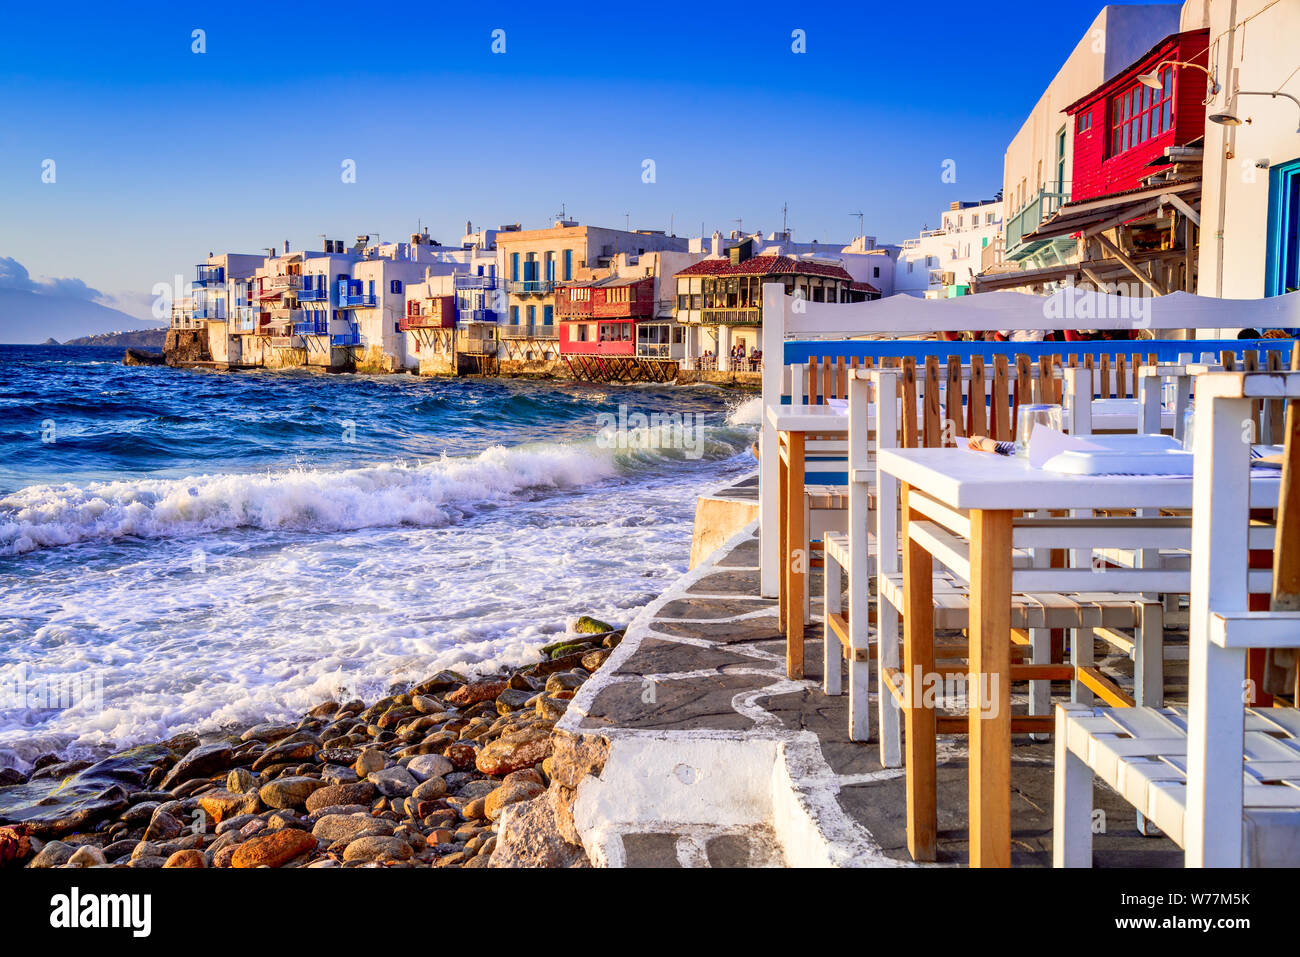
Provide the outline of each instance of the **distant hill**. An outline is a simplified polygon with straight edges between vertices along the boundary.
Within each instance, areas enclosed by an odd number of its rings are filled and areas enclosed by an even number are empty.
[[[51,338],[64,342],[76,338],[147,326],[149,322],[116,309],[85,300],[50,296],[17,289],[0,289],[0,344],[39,344]],[[159,323],[156,327],[165,332],[165,324]]]
[[[166,335],[166,328],[142,329],[104,333],[67,340],[61,345],[72,346],[105,346],[123,348],[132,348],[161,351],[164,346]]]

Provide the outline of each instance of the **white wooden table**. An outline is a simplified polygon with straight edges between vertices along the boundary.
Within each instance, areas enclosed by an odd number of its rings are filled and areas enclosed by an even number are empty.
[[[934,674],[932,559],[962,566],[969,584],[968,691],[970,866],[1008,866],[1010,862],[1011,681],[1010,644],[1012,593],[1039,590],[1090,592],[1184,591],[1185,572],[1156,569],[1012,569],[1013,520],[1023,512],[1104,509],[1190,509],[1194,486],[1190,477],[1116,476],[1078,477],[1031,468],[1025,459],[960,449],[882,449],[878,456],[878,472],[896,477],[901,489],[904,592],[904,676]],[[908,846],[917,859],[933,859],[936,834],[936,714],[919,693],[908,696],[905,703]],[[1032,530],[1041,546],[1082,550],[1099,539],[1097,519],[1053,519],[1051,525]],[[1251,505],[1275,507],[1279,485],[1278,473],[1256,470],[1251,481]],[[944,525],[944,536],[932,531]]]

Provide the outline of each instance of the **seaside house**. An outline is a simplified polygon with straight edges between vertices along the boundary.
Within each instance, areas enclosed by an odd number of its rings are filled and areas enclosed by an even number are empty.
[[[426,281],[435,276],[451,277],[457,268],[455,263],[445,262],[422,242],[409,244],[392,244],[368,250],[361,260],[354,264],[351,275],[338,280],[339,307],[346,317],[348,329],[331,337],[334,344],[352,349],[356,371],[390,373],[418,365],[418,359],[408,357],[406,332],[402,329],[402,321],[407,311],[406,285]]]
[[[918,236],[903,241],[895,263],[893,292],[927,298],[947,298],[969,294],[972,278],[983,270],[985,263],[995,261],[1000,249],[1003,224],[1001,200],[955,201],[941,215],[939,228],[922,230]]]
[[[287,240],[280,253],[271,247],[261,266],[255,270],[249,290],[250,304],[253,308],[254,320],[252,333],[243,337],[244,354],[249,363],[272,368],[298,367],[308,365],[307,343],[302,336],[294,334],[294,324],[301,319],[302,313],[296,295],[301,288],[304,253],[290,250]]]
[[[300,314],[292,329],[293,334],[301,339],[306,355],[306,364],[336,369],[345,367],[350,359],[346,348],[335,344],[334,337],[347,331],[347,319],[337,300],[337,283],[348,276],[361,254],[361,249],[346,251],[342,240],[325,239],[323,251],[304,256],[302,260],[301,281],[299,288],[293,291]]]
[[[211,254],[205,263],[196,264],[196,278],[191,284],[188,306],[178,316],[184,328],[206,329],[210,357],[217,366],[225,368],[243,363],[237,327],[243,316],[242,306],[246,306],[249,280],[262,258],[256,255],[233,253]]]
[[[1071,195],[1051,216],[1020,235],[1020,250],[1039,245],[1073,249],[1073,253],[1019,274],[992,275],[980,281],[980,291],[1018,287],[1042,292],[1060,283],[1090,284],[1104,290],[1120,289],[1130,295],[1163,295],[1176,290],[1195,291],[1207,77],[1205,64],[1208,30],[1198,29],[1169,34],[1106,81],[1063,108],[1073,134]]]
[[[576,282],[559,286],[555,293],[560,353],[568,372],[578,378],[600,381],[671,381],[687,356],[687,328],[676,320],[675,274],[703,258],[699,252],[657,251],[638,255],[623,253],[615,256],[606,270],[580,270]]]
[[[782,282],[787,294],[813,302],[853,302],[880,297],[877,289],[855,281],[838,259],[768,255],[754,256],[752,236],[727,249],[727,256],[706,258],[676,273],[678,321],[690,330],[687,340],[688,365],[703,371],[758,372],[755,356],[761,344],[762,283]]]
[[[506,283],[506,315],[499,329],[501,350],[498,361],[511,371],[558,371],[562,368],[555,314],[555,289],[561,284],[574,281],[582,270],[605,270],[618,254],[642,255],[656,251],[687,251],[687,240],[656,230],[621,230],[582,225],[573,220],[561,219],[545,230],[503,230],[495,238]]]
[[[456,361],[457,283],[464,275],[460,273],[452,273],[435,276],[431,267],[426,267],[424,280],[407,284],[405,288],[405,311],[398,323],[405,336],[404,352],[420,375],[453,375],[457,373]]]
[[[1005,221],[1001,266],[990,262],[991,271],[1015,272],[1059,265],[1077,260],[1077,244],[1068,236],[1028,240],[1028,235],[1072,197],[1075,128],[1065,109],[1109,81],[1164,38],[1179,31],[1179,8],[1173,5],[1103,6],[1053,78],[1005,151],[1003,189]],[[1032,289],[1032,276],[1022,277],[1026,291]],[[997,288],[1021,288],[1013,284]]]

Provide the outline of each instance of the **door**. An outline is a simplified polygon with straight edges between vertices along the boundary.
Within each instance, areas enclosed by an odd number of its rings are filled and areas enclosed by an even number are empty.
[[[1269,211],[1265,295],[1273,296],[1295,291],[1300,287],[1300,158],[1274,167],[1270,170]]]

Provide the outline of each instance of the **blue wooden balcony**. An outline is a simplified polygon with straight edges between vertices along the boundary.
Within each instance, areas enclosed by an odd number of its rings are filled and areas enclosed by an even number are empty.
[[[196,278],[193,285],[203,287],[224,283],[224,267],[201,264],[196,266]]]
[[[293,331],[295,335],[311,335],[315,336],[328,334],[329,330],[329,324],[328,320],[323,319],[319,320],[313,320],[296,322],[293,326]]]
[[[331,335],[331,345],[339,347],[360,346],[360,338],[359,331],[354,331],[356,330],[345,333]]]
[[[329,294],[328,288],[318,287],[316,288],[304,288],[298,292],[297,297],[300,302],[313,301],[328,302]]]

